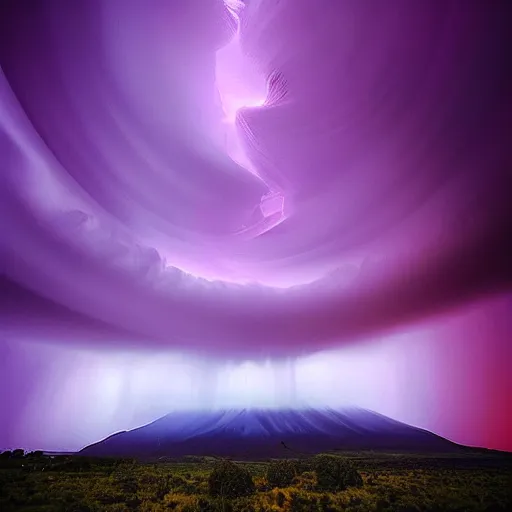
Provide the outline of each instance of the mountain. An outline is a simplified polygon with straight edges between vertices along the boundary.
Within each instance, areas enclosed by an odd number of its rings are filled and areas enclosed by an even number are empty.
[[[181,457],[187,455],[228,457],[242,459],[262,459],[278,457],[292,457],[298,454],[310,454],[333,450],[369,450],[415,452],[456,452],[462,447],[427,431],[402,423],[368,410],[357,408],[339,409],[249,409],[183,412],[171,413],[145,426],[132,430],[117,433],[99,442],[86,447],[80,451],[80,455],[95,456],[148,458],[169,457]]]

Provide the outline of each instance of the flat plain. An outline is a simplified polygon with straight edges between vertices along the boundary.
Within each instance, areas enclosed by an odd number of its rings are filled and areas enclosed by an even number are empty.
[[[491,453],[461,455],[423,455],[349,452],[335,454],[352,464],[362,477],[362,485],[334,492],[318,489],[314,472],[299,473],[288,486],[274,487],[268,483],[267,472],[271,462],[237,462],[236,464],[249,472],[254,483],[254,490],[250,495],[226,498],[212,495],[209,491],[209,478],[218,461],[210,458],[167,459],[143,462],[127,459],[101,459],[92,457],[28,455],[19,458],[0,458],[0,511],[5,512],[45,511],[49,512],[154,511],[200,512],[321,511],[395,511],[399,512],[432,511],[512,511],[512,455]]]

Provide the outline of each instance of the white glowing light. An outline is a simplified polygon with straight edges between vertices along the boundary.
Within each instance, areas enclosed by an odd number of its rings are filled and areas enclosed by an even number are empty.
[[[227,153],[233,160],[253,173],[252,166],[243,149],[238,137],[236,124],[237,112],[244,107],[261,107],[265,104],[267,91],[265,78],[257,72],[242,50],[239,39],[238,34],[226,45],[216,52],[216,84],[224,115],[223,124],[224,134],[224,146]],[[229,2],[227,5],[230,10],[235,11],[239,10],[244,6],[239,2]]]
[[[35,402],[28,407],[24,425],[35,425],[48,442],[46,449],[65,446],[74,449],[107,436],[116,431],[135,428],[177,410],[244,408],[314,407],[356,405],[393,415],[393,397],[397,395],[397,374],[393,352],[378,344],[326,352],[294,360],[229,363],[207,360],[175,353],[110,352],[72,347],[50,347],[39,344],[30,349],[41,358],[53,361],[54,366],[47,386]],[[39,403],[51,403],[52,407],[40,408]]]
[[[252,98],[248,97],[244,98],[226,93],[223,95],[221,95],[222,99],[222,103],[225,114],[224,121],[228,123],[235,123],[237,113],[241,108],[246,107],[262,107],[265,103],[265,98]]]

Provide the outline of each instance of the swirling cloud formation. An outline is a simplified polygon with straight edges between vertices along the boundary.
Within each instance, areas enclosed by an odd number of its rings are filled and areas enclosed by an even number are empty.
[[[309,353],[434,314],[484,295],[508,289],[512,281],[510,233],[512,229],[510,117],[512,112],[509,16],[506,2],[357,1],[261,0],[226,2],[219,0],[30,0],[4,0],[0,6],[0,204],[1,336],[8,340],[23,339],[178,348],[220,356],[255,358]]]

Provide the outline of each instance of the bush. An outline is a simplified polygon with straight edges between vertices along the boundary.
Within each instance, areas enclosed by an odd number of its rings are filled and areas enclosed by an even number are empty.
[[[44,452],[40,450],[36,450],[38,451],[34,451],[27,454],[27,457],[31,458],[35,458],[40,459],[44,457]]]
[[[221,461],[223,462],[217,463],[209,477],[208,481],[209,495],[229,498],[248,496],[255,492],[255,485],[250,473],[244,467],[229,461]]]
[[[306,490],[314,490],[317,486],[317,477],[315,472],[305,472],[293,478],[292,485],[295,487]]]
[[[349,487],[360,487],[363,483],[362,477],[349,461],[336,456],[326,455],[315,456],[313,462],[314,470],[317,476],[317,488],[321,490],[330,491],[339,491],[347,489]]]
[[[145,496],[149,495],[149,499],[159,501],[170,491],[170,481],[172,476],[156,474],[146,474],[138,478],[139,487],[139,491],[144,491]]]
[[[120,473],[113,474],[113,480],[119,487],[124,495],[132,495],[136,494],[139,489],[139,484],[135,475],[128,473]]]
[[[235,500],[233,500],[231,504],[232,506],[233,512],[256,512],[256,508],[254,504],[252,502],[252,498],[248,498],[246,497],[244,498],[239,498]]]
[[[309,458],[305,459],[297,459],[295,462],[297,469],[297,473],[298,475],[302,474],[306,472],[313,472],[314,470],[314,463],[312,458]]]
[[[295,477],[300,473],[295,462],[291,460],[281,460],[272,462],[267,467],[266,478],[271,488],[281,487],[287,487],[291,485]]]
[[[11,456],[13,458],[23,458],[25,454],[25,453],[23,449],[16,449],[12,451]]]

